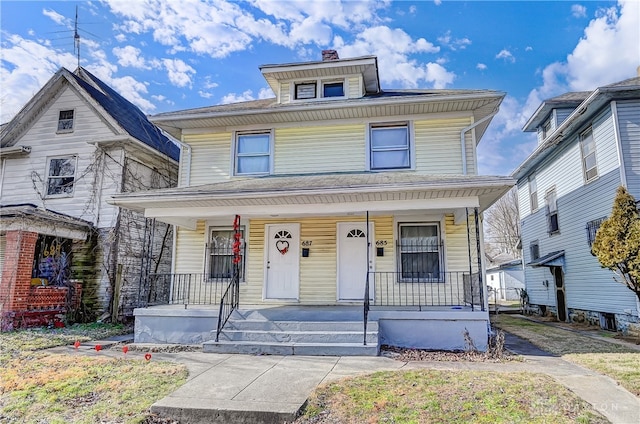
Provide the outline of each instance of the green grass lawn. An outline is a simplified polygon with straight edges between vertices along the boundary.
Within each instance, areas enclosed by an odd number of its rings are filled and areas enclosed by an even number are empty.
[[[607,423],[606,419],[593,410],[591,406],[546,375],[526,373],[502,373],[463,371],[416,370],[401,372],[379,372],[374,374],[342,380],[319,388],[310,400],[303,416],[297,420],[297,424],[346,423],[493,423]]]
[[[496,327],[526,339],[542,349],[562,357],[562,358],[608,376],[615,380],[629,391],[640,397],[640,351],[625,346],[602,340],[598,340],[575,332],[542,324],[525,319],[506,315],[500,315],[491,318]]]
[[[84,341],[100,339],[126,331],[120,326],[93,325],[89,326],[78,326],[57,330],[34,330],[0,333],[0,423],[142,423],[150,420],[149,408],[152,403],[174,390],[186,381],[187,372],[184,366],[170,363],[131,357],[116,359],[98,355],[87,356],[75,351],[70,354],[55,354],[42,350],[49,347],[72,344],[76,340]]]

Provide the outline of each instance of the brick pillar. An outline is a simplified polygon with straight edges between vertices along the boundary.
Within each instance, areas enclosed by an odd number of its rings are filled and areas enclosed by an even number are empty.
[[[4,317],[7,313],[27,310],[33,262],[35,251],[35,247],[38,237],[38,233],[24,231],[14,230],[6,232],[6,243],[4,264],[2,272],[0,287],[0,311]]]

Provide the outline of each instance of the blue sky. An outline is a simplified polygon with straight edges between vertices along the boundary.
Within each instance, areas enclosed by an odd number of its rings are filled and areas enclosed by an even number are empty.
[[[80,41],[80,63],[149,114],[273,96],[258,69],[259,65],[320,59],[321,49],[336,48],[341,58],[378,55],[382,88],[416,88],[492,89],[507,92],[507,96],[478,149],[480,174],[508,174],[535,148],[535,136],[521,133],[522,125],[543,100],[568,91],[589,90],[634,76],[640,63],[640,1],[386,1],[372,2],[325,0],[274,1],[270,0],[230,1],[111,0],[87,1],[5,1],[0,2],[0,121],[7,122],[62,65],[73,71],[77,65],[72,32],[77,5]]]

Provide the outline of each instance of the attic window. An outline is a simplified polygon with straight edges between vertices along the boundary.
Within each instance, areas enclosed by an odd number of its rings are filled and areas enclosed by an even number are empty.
[[[68,132],[73,131],[74,123],[74,110],[63,110],[59,112],[58,126],[57,131],[60,132]]]
[[[301,83],[295,85],[295,99],[299,100],[300,99],[311,99],[316,98],[316,83]]]
[[[344,96],[344,82],[334,82],[330,83],[323,83],[323,97],[340,97]]]

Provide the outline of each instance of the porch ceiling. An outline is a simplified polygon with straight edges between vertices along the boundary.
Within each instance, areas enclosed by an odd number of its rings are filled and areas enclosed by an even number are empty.
[[[428,176],[403,173],[365,173],[351,174],[276,176],[230,181],[208,185],[131,193],[113,197],[109,202],[115,205],[134,210],[173,224],[193,227],[198,219],[239,214],[246,216],[283,216],[361,213],[365,211],[379,212],[438,211],[449,211],[459,213],[460,209],[479,207],[482,212],[511,188],[515,181],[508,177],[482,176]]]

